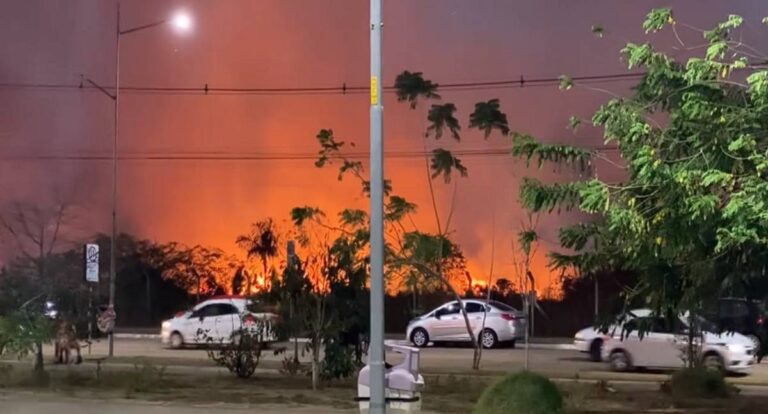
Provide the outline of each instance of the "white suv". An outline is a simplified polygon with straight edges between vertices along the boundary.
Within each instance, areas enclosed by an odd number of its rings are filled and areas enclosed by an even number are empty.
[[[624,326],[622,337],[608,338],[603,347],[603,358],[609,360],[611,368],[616,371],[626,371],[637,367],[671,369],[685,367],[684,357],[688,342],[687,325],[683,321],[688,318],[677,319],[669,323],[667,319],[654,316],[646,316],[627,322]],[[705,367],[730,372],[738,372],[748,370],[755,363],[755,352],[754,345],[750,339],[738,333],[717,334],[707,329],[706,321],[703,321],[703,332],[700,339],[695,339],[695,345]],[[645,331],[642,335],[638,331]]]
[[[264,330],[264,342],[272,342],[276,340],[272,324],[276,320],[277,316],[271,313],[259,313],[251,312],[248,308],[251,302],[242,296],[219,296],[201,302],[190,310],[176,314],[173,318],[162,322],[161,331],[161,342],[173,348],[181,348],[186,345],[225,344],[236,340],[241,329],[256,326]],[[256,324],[262,320],[263,324]]]

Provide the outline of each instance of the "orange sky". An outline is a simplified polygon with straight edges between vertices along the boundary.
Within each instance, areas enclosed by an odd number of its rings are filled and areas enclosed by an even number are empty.
[[[124,0],[123,24],[125,28],[164,18],[178,6],[195,16],[195,32],[181,37],[163,27],[124,37],[121,69],[123,85],[161,86],[282,87],[366,85],[368,77],[367,2],[347,0],[287,1],[283,0],[173,1]],[[527,78],[621,73],[626,70],[617,53],[626,40],[642,40],[641,20],[649,8],[665,1],[640,2],[540,0],[533,2],[443,0],[385,1],[384,85],[392,85],[395,75],[405,69],[422,71],[437,83]],[[257,220],[270,216],[278,221],[287,219],[291,207],[313,204],[332,214],[348,206],[365,207],[366,202],[353,182],[337,183],[334,170],[318,170],[306,160],[256,161],[127,161],[121,164],[119,184],[119,228],[155,240],[212,245],[235,252],[234,239]],[[154,95],[125,93],[121,104],[121,154],[165,154],[222,152],[234,154],[313,153],[318,149],[313,137],[320,128],[333,128],[339,139],[357,142],[358,150],[367,150],[368,104],[367,95],[315,96]],[[113,83],[113,2],[98,0],[4,0],[0,10],[0,39],[13,40],[0,42],[0,82],[71,83],[82,73],[106,85]],[[112,102],[95,92],[34,91],[0,88],[0,148],[5,157],[33,154],[75,155],[111,153]],[[461,180],[452,235],[466,253],[472,275],[487,277],[494,224],[496,241],[495,275],[512,273],[510,246],[524,214],[516,201],[520,178],[529,174],[548,180],[568,178],[551,169],[526,169],[506,156],[464,158],[471,177]],[[586,127],[576,134],[566,129],[569,115],[588,117],[606,97],[593,91],[577,90],[564,93],[551,86],[443,93],[444,101],[456,102],[464,130],[460,149],[502,148],[509,144],[497,136],[485,142],[479,134],[466,132],[466,120],[474,102],[499,97],[513,130],[532,133],[548,141],[599,144],[599,132]],[[0,160],[0,200],[68,198],[85,207],[93,230],[108,230],[110,183],[108,162],[4,160]],[[416,221],[421,230],[434,230],[422,159],[387,159],[386,175],[393,180],[394,191],[421,206]],[[412,112],[389,95],[384,97],[387,150],[423,150],[424,106]],[[753,16],[756,1],[676,0],[676,17],[703,27],[732,11]],[[557,228],[574,217],[553,215],[541,219],[540,233],[547,241],[534,265],[541,289],[557,278],[544,270],[545,254],[557,237]],[[447,214],[450,187],[437,182],[442,215]],[[598,40],[588,30],[596,22],[606,26],[606,37]],[[614,83],[602,86],[623,94],[629,84]],[[600,176],[616,176],[617,170],[600,164]]]

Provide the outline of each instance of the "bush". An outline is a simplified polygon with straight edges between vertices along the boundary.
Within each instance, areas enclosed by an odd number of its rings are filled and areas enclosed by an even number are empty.
[[[508,376],[501,381],[487,388],[481,396],[474,410],[474,414],[556,414],[561,412],[563,404],[563,399],[559,390],[548,378],[531,372],[523,371]]]
[[[672,375],[670,379],[662,388],[676,398],[726,398],[730,396],[732,391],[732,386],[727,383],[724,378],[722,373],[702,367],[696,367],[692,368],[686,368],[676,372]]]

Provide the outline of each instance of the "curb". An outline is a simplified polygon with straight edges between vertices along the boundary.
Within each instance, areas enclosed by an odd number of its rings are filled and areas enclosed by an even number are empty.
[[[140,334],[120,333],[115,333],[114,336],[115,339],[147,339],[160,340],[162,335],[158,334]]]

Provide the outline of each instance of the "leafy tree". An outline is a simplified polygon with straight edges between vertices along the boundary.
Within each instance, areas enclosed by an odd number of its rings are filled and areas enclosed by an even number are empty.
[[[33,304],[28,303],[25,307],[0,318],[0,355],[12,355],[22,359],[32,353],[37,355],[42,353],[42,344],[49,342],[52,338],[53,327],[51,321],[43,314],[42,309],[35,309]],[[34,367],[35,371],[42,371],[44,367],[42,359],[36,358]]]
[[[645,73],[630,97],[611,99],[594,114],[593,124],[603,129],[606,144],[615,145],[626,169],[626,176],[617,183],[596,178],[562,184],[545,184],[529,179],[521,187],[522,202],[533,211],[550,211],[560,207],[598,216],[597,220],[561,229],[561,244],[574,250],[575,254],[553,256],[553,265],[578,267],[583,273],[598,270],[608,263],[635,271],[640,280],[627,294],[627,300],[638,298],[660,312],[699,311],[707,300],[727,291],[755,284],[766,277],[764,263],[751,258],[764,257],[768,241],[768,198],[766,174],[768,163],[768,70],[764,69],[765,53],[736,40],[743,18],[733,15],[710,30],[701,31],[676,22],[671,9],[657,9],[649,13],[643,26],[647,33],[670,29],[688,56],[683,62],[648,43],[629,43],[622,51],[630,69],[642,69]],[[567,164],[591,172],[594,160],[605,158],[600,152],[552,145],[526,139],[516,143],[517,156]],[[683,42],[677,32],[680,26],[700,33],[708,47],[703,50]],[[565,89],[581,86],[570,81],[562,83]]]
[[[305,334],[306,328],[306,322],[310,316],[310,310],[308,306],[309,296],[312,291],[312,285],[300,258],[295,256],[289,256],[280,278],[275,277],[272,281],[268,299],[276,304],[280,322],[277,327],[278,335],[287,339],[294,338],[294,349],[293,360],[289,362],[293,368],[289,371],[293,372],[299,365],[299,351],[298,338]]]
[[[42,206],[18,202],[6,207],[0,215],[0,228],[4,232],[3,236],[15,246],[17,252],[24,260],[16,262],[16,265],[28,265],[27,269],[42,289],[41,293],[34,298],[51,299],[54,281],[51,277],[50,264],[52,256],[57,249],[61,249],[65,240],[63,236],[73,236],[72,224],[74,219],[72,206],[60,203],[49,206]],[[30,331],[18,331],[16,332],[37,332],[39,318],[30,309],[26,309],[17,321],[27,323],[18,326],[26,326]],[[41,340],[35,344],[35,364],[36,370],[43,370],[42,341],[45,336],[35,334],[24,338]]]

